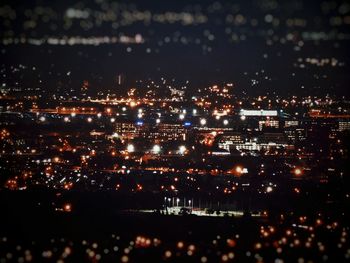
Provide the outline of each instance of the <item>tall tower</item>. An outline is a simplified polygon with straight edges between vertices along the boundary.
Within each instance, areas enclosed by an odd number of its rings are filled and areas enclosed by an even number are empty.
[[[116,79],[117,88],[118,87],[122,87],[125,81],[125,75],[123,74],[117,74]]]

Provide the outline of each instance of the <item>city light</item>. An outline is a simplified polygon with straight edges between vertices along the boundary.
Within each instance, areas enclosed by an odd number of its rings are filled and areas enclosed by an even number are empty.
[[[128,152],[131,153],[135,151],[135,148],[133,144],[128,144],[127,149]]]
[[[157,154],[161,151],[161,147],[158,145],[154,145],[152,149],[153,153]]]
[[[243,172],[243,167],[241,166],[236,166],[235,171],[237,175],[241,175]]]
[[[266,188],[266,192],[269,193],[273,191],[273,187],[269,186]]]
[[[290,1],[258,0],[174,1],[168,4],[160,1],[40,1],[7,1],[0,4],[1,44],[0,83],[0,190],[1,218],[5,220],[0,226],[0,262],[183,262],[299,262],[350,262],[350,180],[348,167],[350,134],[350,62],[350,0]]]
[[[301,168],[295,168],[294,170],[294,174],[297,176],[303,175],[301,174],[303,173]]]
[[[71,212],[72,210],[72,205],[68,203],[64,205],[63,208],[65,212]]]
[[[179,152],[182,156],[183,155],[186,153],[187,149],[186,147],[182,145],[182,146],[179,147]]]

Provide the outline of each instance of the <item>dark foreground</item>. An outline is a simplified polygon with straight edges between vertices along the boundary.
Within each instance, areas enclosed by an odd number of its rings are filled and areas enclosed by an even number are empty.
[[[56,211],[47,204],[53,201],[50,196],[31,196],[30,201],[22,196],[16,199],[13,193],[1,192],[1,201],[0,248],[0,262],[120,262],[157,262],[163,260],[178,262],[223,262],[232,260],[238,262],[347,262],[350,258],[348,215],[344,212],[330,215],[309,213],[310,215],[302,216],[291,213],[255,218],[249,216],[237,217],[208,217],[149,214],[127,212],[119,206],[104,204],[106,200],[97,194],[91,194],[89,198],[80,201],[80,207],[69,212]],[[38,202],[33,202],[37,198]]]

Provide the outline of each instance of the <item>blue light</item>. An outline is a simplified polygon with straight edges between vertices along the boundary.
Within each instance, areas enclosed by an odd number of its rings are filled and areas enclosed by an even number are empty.
[[[136,124],[141,126],[142,124],[143,126],[143,121],[137,121]]]
[[[185,121],[184,126],[190,126],[192,124],[190,122],[186,122]]]

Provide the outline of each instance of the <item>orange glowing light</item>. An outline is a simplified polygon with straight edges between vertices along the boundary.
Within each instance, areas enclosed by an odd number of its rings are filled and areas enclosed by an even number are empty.
[[[72,207],[71,204],[67,203],[68,204],[65,204],[63,208],[65,212],[71,212],[72,211]]]
[[[180,240],[177,244],[177,246],[180,250],[181,249],[184,247],[184,243],[181,241]]]
[[[243,172],[243,168],[241,166],[237,166],[235,169],[236,173],[241,174]]]
[[[230,247],[235,247],[236,245],[236,241],[232,239],[227,239],[227,245]]]

